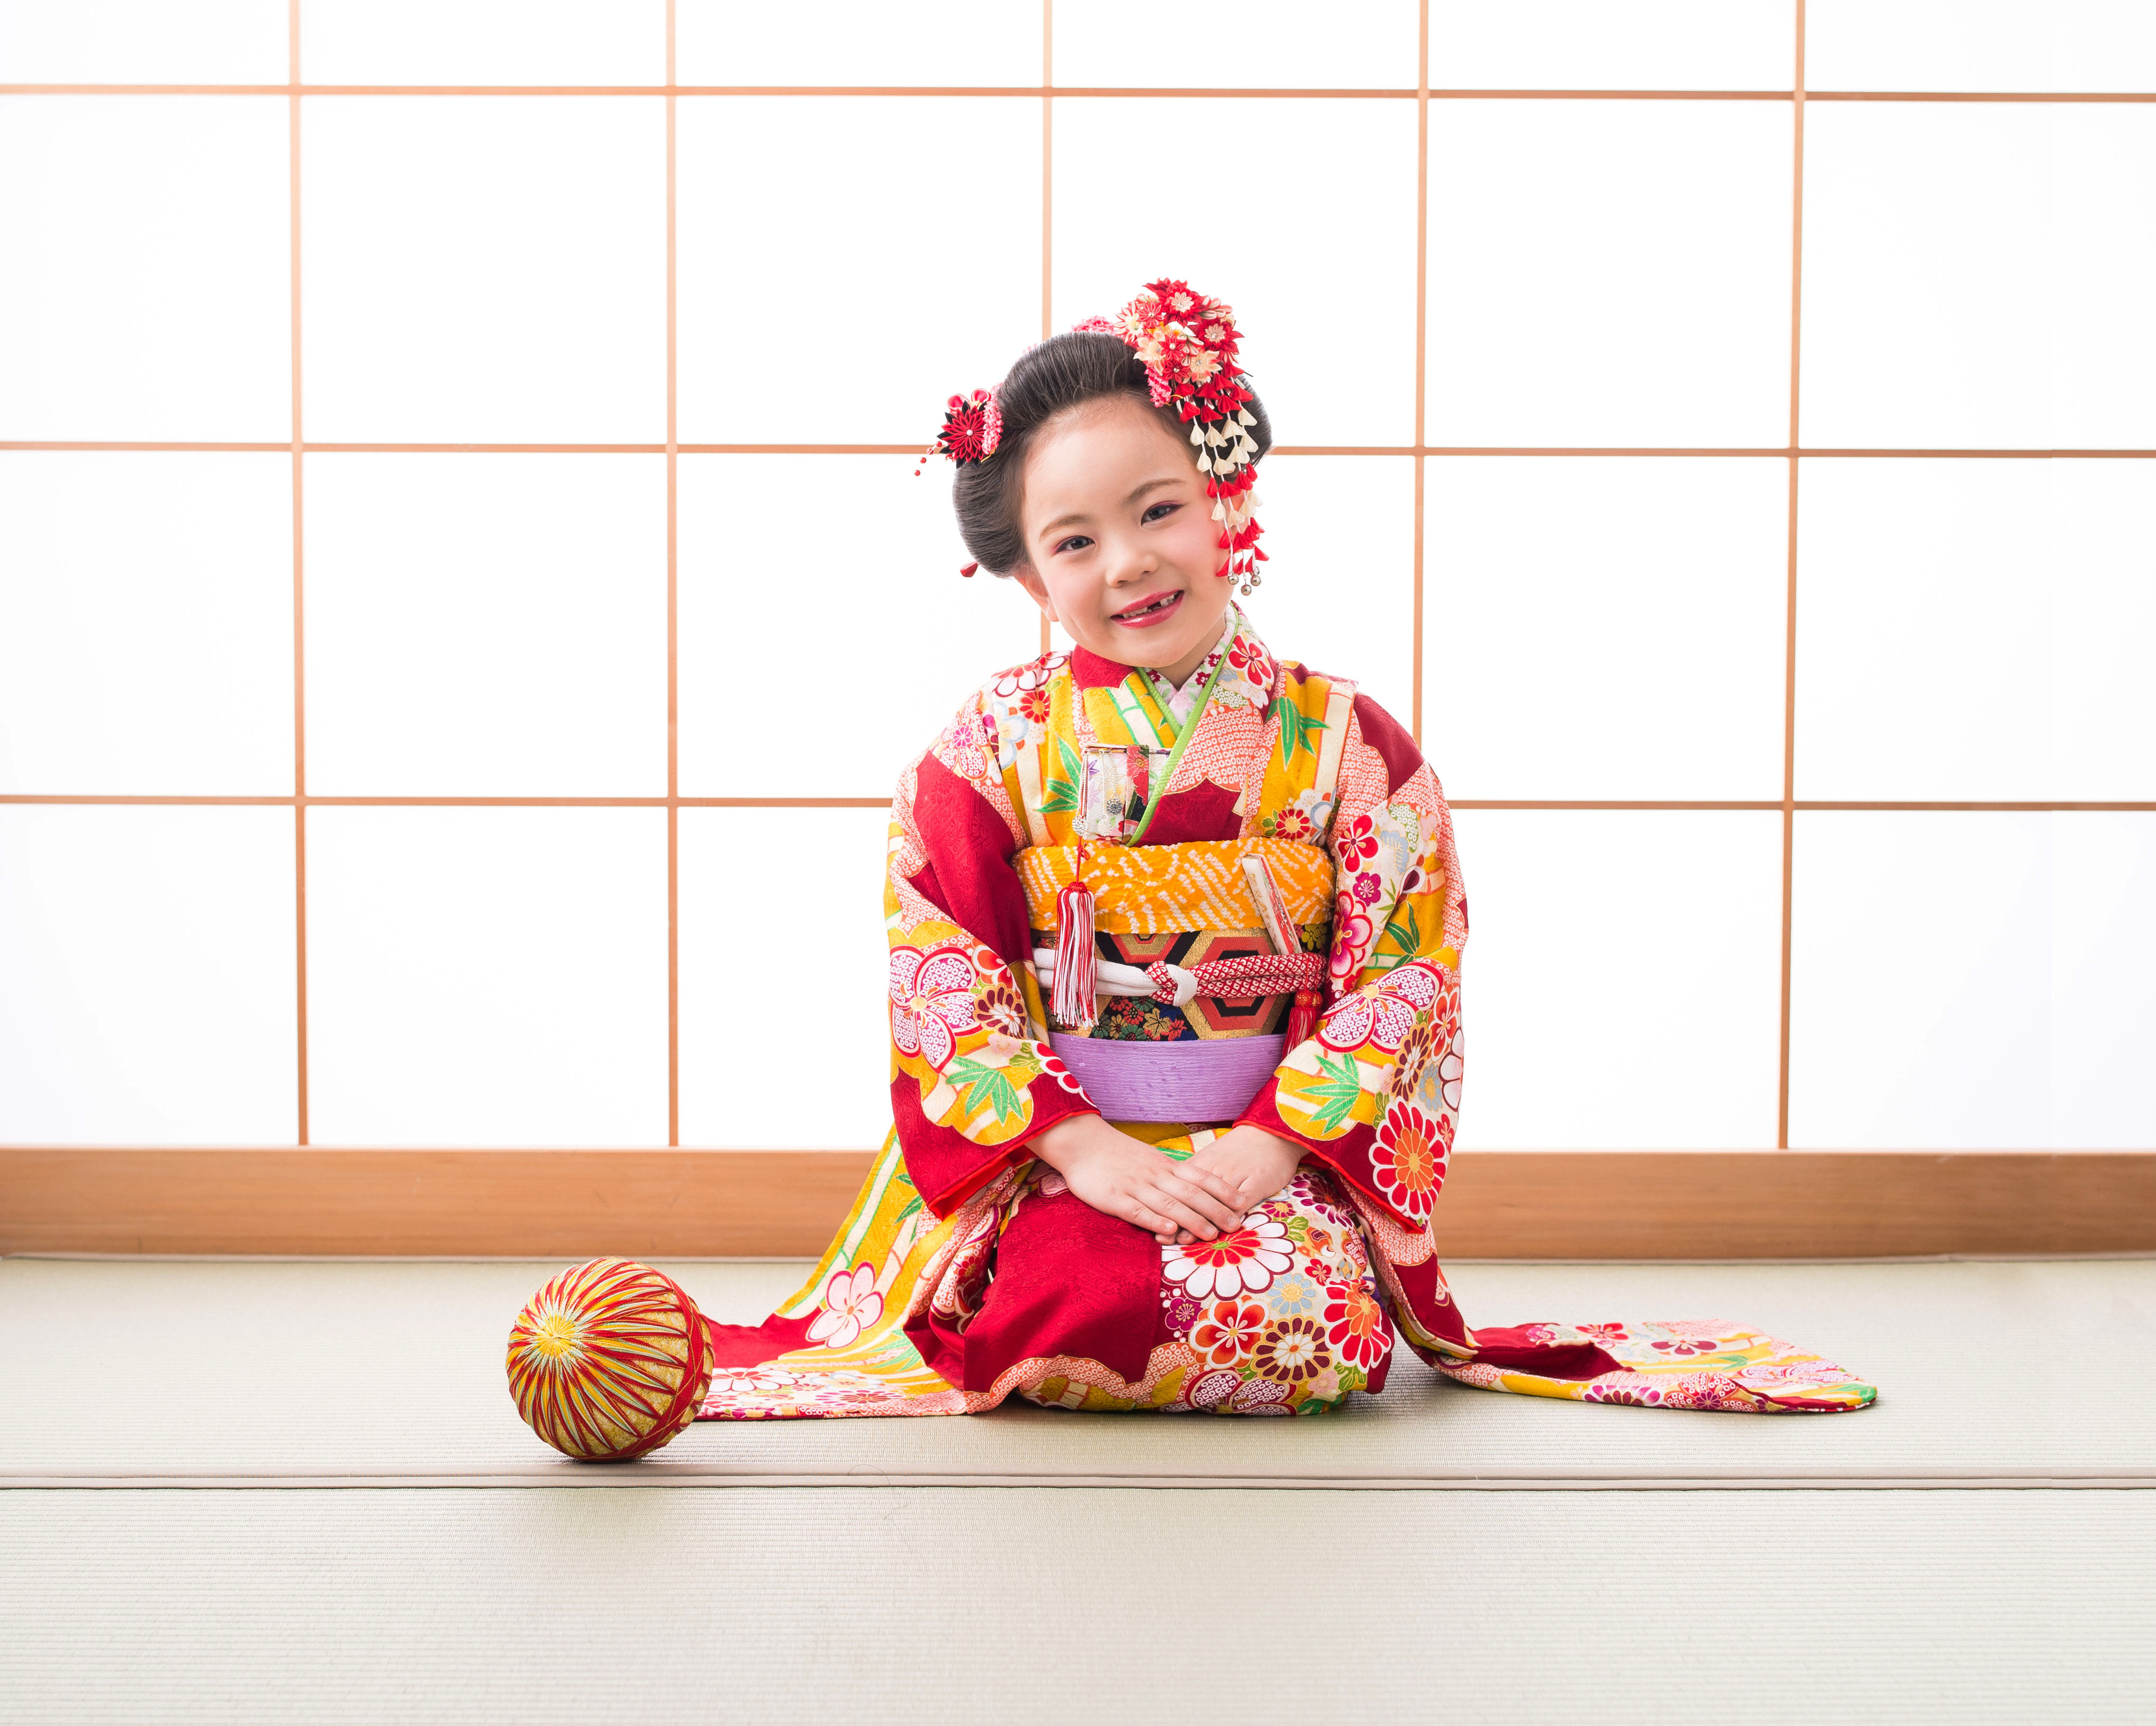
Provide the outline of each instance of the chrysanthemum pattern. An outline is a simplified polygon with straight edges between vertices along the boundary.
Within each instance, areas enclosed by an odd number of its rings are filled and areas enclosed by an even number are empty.
[[[1022,935],[1044,930],[1028,868],[1074,851],[1084,751],[1169,741],[1159,693],[1137,673],[1110,685],[1054,654],[1009,669],[977,692],[936,747],[902,772],[890,824],[885,911],[893,954],[893,1073],[918,1085],[893,1092],[899,1123],[826,1260],[771,1323],[803,1342],[754,1365],[721,1370],[703,1412],[711,1418],[821,1418],[978,1412],[1014,1393],[1060,1408],[1178,1410],[1257,1415],[1319,1411],[1382,1379],[1392,1331],[1466,1381],[1545,1394],[1776,1411],[1860,1406],[1871,1395],[1831,1365],[1771,1341],[1671,1327],[1607,1343],[1622,1370],[1563,1388],[1474,1363],[1472,1335],[1447,1291],[1423,1206],[1429,1131],[1394,1104],[1419,1111],[1444,1145],[1460,1100],[1459,952],[1468,930],[1450,820],[1435,778],[1398,727],[1347,684],[1272,656],[1238,614],[1222,638],[1219,701],[1196,721],[1175,789],[1208,823],[1226,812],[1206,786],[1231,790],[1233,817],[1217,841],[1157,847],[1163,860],[1223,852],[1229,859],[1200,923],[1160,918],[1150,884],[1131,930],[1250,930],[1241,852],[1258,850],[1276,870],[1306,950],[1331,953],[1334,997],[1325,1033],[1298,1043],[1252,1106],[1310,1150],[1303,1175],[1256,1210],[1228,1247],[1163,1256],[1152,1352],[1130,1380],[1098,1360],[1056,1353],[1057,1335],[978,1389],[956,1389],[925,1365],[903,1327],[915,1319],[963,1334],[994,1298],[1001,1246],[1017,1207],[1055,1191],[1025,1150],[1044,1125],[1091,1104],[1043,1041],[1014,1034],[1013,1015],[1040,1007]],[[1024,932],[982,907],[983,856],[1005,835],[1028,904]],[[1085,862],[1089,887],[1114,881],[1115,867],[1096,846]],[[1342,874],[1332,853],[1335,826],[1358,866]],[[1200,1134],[1163,1145],[1171,1156],[1194,1150]]]

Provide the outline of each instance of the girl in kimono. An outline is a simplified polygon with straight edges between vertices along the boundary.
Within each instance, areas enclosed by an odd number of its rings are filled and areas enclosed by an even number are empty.
[[[1018,582],[1075,643],[989,678],[901,777],[891,812],[885,884],[892,1130],[851,1215],[804,1288],[761,1327],[711,1325],[717,1362],[705,1418],[977,1412],[1018,1396],[1068,1409],[1315,1414],[1384,1385],[1397,1333],[1421,1359],[1465,1383],[1555,1396],[1746,1409],[1858,1406],[1871,1393],[1827,1364],[1754,1334],[1698,1324],[1470,1330],[1437,1264],[1430,1222],[1453,1143],[1463,1068],[1459,969],[1469,926],[1452,826],[1437,779],[1404,727],[1350,681],[1276,655],[1235,601],[1259,584],[1255,470],[1271,442],[1229,307],[1169,280],[1152,283],[1112,321],[1096,320],[1027,351],[994,392],[952,397],[934,453],[955,461],[957,525],[978,567]]]

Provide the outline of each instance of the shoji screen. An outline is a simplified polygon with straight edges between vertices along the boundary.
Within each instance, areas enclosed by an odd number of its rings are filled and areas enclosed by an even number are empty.
[[[1250,608],[1277,648],[1350,674],[1418,729],[1458,808],[1471,907],[1469,1146],[2095,1146],[2156,1145],[2156,26],[2134,0],[1387,0],[1177,9],[1151,1],[6,0],[0,11],[0,1140],[32,1142],[863,1145],[882,1131],[878,889],[883,802],[901,766],[983,674],[1038,649],[1037,618],[1007,586],[959,581],[943,478],[911,474],[947,392],[993,382],[1021,346],[1178,274],[1235,302],[1283,447],[1267,464],[1269,580]]]

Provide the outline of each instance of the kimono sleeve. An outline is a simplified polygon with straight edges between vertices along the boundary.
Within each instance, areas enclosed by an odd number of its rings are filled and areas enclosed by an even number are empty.
[[[1027,1142],[1070,1114],[1097,1112],[1076,1079],[1050,1052],[1036,985],[1026,964],[1031,930],[1024,889],[1012,861],[1026,833],[999,768],[993,718],[974,700],[902,776],[891,812],[885,899],[889,951],[888,994],[892,1101],[897,1134],[908,1174],[931,1211],[942,1216],[1003,1170],[1025,1159]]]
[[[1300,1145],[1411,1229],[1425,1224],[1444,1179],[1455,1127],[1463,1058],[1458,970],[1468,926],[1450,814],[1435,777],[1406,731],[1367,696],[1354,701],[1339,775],[1340,799],[1328,841],[1337,873],[1328,981],[1332,999],[1313,1036],[1291,1050],[1240,1119]]]

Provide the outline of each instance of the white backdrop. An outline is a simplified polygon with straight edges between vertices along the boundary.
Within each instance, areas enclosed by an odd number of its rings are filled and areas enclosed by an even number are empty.
[[[1159,0],[0,0],[0,1141],[865,1145],[883,1130],[878,800],[973,683],[1038,648],[1034,614],[1008,586],[958,580],[946,476],[911,474],[948,392],[993,382],[1022,346],[1173,274],[1231,300],[1284,450],[1266,463],[1267,583],[1250,608],[1276,648],[1359,679],[1419,733],[1456,806],[1472,914],[1467,1146],[2156,1146],[2156,12],[2134,0],[1687,0],[1256,2],[1204,31],[1163,29]]]

